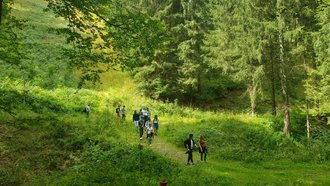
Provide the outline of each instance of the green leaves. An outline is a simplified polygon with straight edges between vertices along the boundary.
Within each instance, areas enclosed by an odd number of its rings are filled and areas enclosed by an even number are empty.
[[[73,43],[73,49],[67,49],[66,54],[70,56],[70,64],[82,72],[81,85],[90,80],[96,83],[99,79],[99,73],[119,67],[123,69],[127,67],[130,69],[140,66],[145,63],[150,63],[150,58],[162,40],[163,25],[158,21],[153,19],[146,14],[132,9],[130,5],[120,1],[104,1],[100,0],[88,1],[49,0],[48,7],[69,21],[68,28],[60,31],[68,35],[68,42]]]
[[[310,86],[306,89],[311,93],[308,94],[310,98],[315,101],[320,101],[321,112],[329,112],[328,104],[330,99],[330,92],[329,94],[330,86],[330,57],[329,59],[330,53],[330,48],[328,44],[330,41],[330,29],[329,25],[330,17],[330,6],[328,2],[324,1],[319,5],[316,17],[317,17],[319,29],[317,33],[316,31],[314,37],[315,41],[314,44],[314,48],[316,56],[316,64],[313,69],[309,75],[309,80],[305,86]],[[311,87],[313,85],[317,85],[317,87]]]
[[[7,17],[5,21],[0,27],[0,64],[4,63],[8,65],[17,65],[19,64],[23,54],[24,54],[24,49],[23,38],[21,38],[18,34],[18,30],[23,28],[23,23],[13,17]]]

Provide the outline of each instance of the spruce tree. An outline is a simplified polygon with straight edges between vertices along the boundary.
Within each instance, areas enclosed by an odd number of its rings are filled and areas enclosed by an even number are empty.
[[[273,20],[271,8],[274,3],[273,1],[267,1],[267,3],[260,1],[250,0],[252,1],[233,1],[219,2],[215,1],[215,6],[218,13],[217,23],[219,31],[214,33],[215,37],[219,37],[218,51],[214,51],[216,57],[217,58],[215,64],[223,68],[225,73],[229,74],[235,81],[245,84],[250,101],[251,114],[256,115],[257,103],[264,83],[265,69],[268,60],[274,60],[269,57],[271,48],[272,47],[271,42],[273,38],[274,28]]]
[[[283,100],[284,122],[284,126],[283,131],[288,137],[291,133],[290,124],[290,108],[291,106],[289,97],[299,97],[299,91],[302,87],[305,76],[306,69],[303,69],[307,63],[311,66],[315,63],[313,58],[314,54],[312,47],[311,33],[316,31],[314,13],[318,3],[315,1],[302,0],[297,2],[295,1],[286,1],[278,0],[276,6],[277,15],[278,37],[279,44],[278,52],[280,55],[279,65],[281,81],[281,88]]]
[[[328,113],[330,112],[329,106],[327,106],[330,101],[330,45],[329,47],[330,39],[330,1],[323,0],[325,1],[320,1],[317,12],[317,17],[319,28],[315,34],[315,38],[314,47],[316,55],[316,62],[314,68],[310,71],[309,76],[311,78],[309,82],[309,96],[312,101],[316,104],[318,112],[317,114]]]
[[[182,91],[184,95],[190,99],[189,101],[192,103],[199,100],[203,91],[203,86],[206,82],[204,81],[207,75],[208,64],[206,63],[206,59],[209,52],[205,45],[205,40],[207,35],[212,28],[212,17],[210,13],[210,8],[209,1],[189,0],[182,1],[184,21],[183,25],[186,35],[183,41],[179,44],[178,49],[178,54],[179,58],[182,62],[182,66],[179,68],[180,76],[179,83]],[[211,91],[208,87],[204,87],[207,91]]]

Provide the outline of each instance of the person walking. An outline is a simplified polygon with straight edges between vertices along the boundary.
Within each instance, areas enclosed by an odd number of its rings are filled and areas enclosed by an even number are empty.
[[[144,110],[140,109],[139,116],[139,120],[142,120],[143,118],[143,111]]]
[[[148,107],[147,110],[142,109],[143,114],[143,118],[144,126],[146,129],[149,125],[150,121],[148,118]]]
[[[139,120],[139,132],[140,140],[142,140],[143,136],[144,128],[144,124],[143,120]]]
[[[158,132],[159,124],[159,120],[157,115],[155,115],[153,121],[154,135],[157,136]]]
[[[151,122],[147,128],[147,137],[148,143],[150,146],[153,136],[153,128],[151,124]]]
[[[86,115],[88,118],[91,110],[90,104],[87,105],[86,105],[84,109],[83,110],[83,111]]]
[[[138,132],[139,127],[139,123],[140,117],[136,110],[135,109],[133,116],[133,121],[136,132]]]
[[[205,137],[201,135],[200,137],[199,144],[199,152],[201,155],[201,161],[203,161],[203,154],[204,156],[204,160],[206,163],[207,150]]]
[[[194,164],[193,159],[193,150],[195,146],[196,148],[196,144],[194,140],[193,139],[193,134],[189,134],[189,138],[186,140],[185,141],[185,148],[187,149],[186,154],[188,154],[188,158],[187,162],[188,166],[190,164]]]
[[[120,117],[120,107],[119,105],[116,109],[116,114],[119,119]]]
[[[125,120],[126,118],[126,110],[124,105],[121,110],[122,118],[122,120]]]

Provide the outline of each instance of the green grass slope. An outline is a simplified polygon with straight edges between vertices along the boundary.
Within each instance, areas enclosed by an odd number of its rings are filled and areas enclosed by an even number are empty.
[[[41,114],[30,111],[19,112],[16,120],[2,113],[1,126],[1,166],[0,170],[1,182],[5,185],[116,185],[157,185],[160,179],[166,178],[171,185],[328,185],[329,164],[326,160],[321,164],[311,161],[305,162],[305,159],[298,159],[302,154],[294,154],[300,150],[289,141],[282,149],[290,152],[281,154],[278,149],[273,149],[278,142],[285,143],[284,139],[271,132],[266,119],[260,118],[252,118],[242,115],[216,114],[181,108],[172,104],[157,103],[142,97],[137,101],[130,102],[126,100],[129,110],[142,104],[148,104],[154,113],[160,113],[161,118],[160,133],[149,147],[145,139],[140,141],[129,117],[126,122],[116,119],[113,104],[134,93],[130,92],[118,95],[114,87],[109,91],[82,90],[75,94],[75,89],[56,89],[51,91],[35,88],[29,93],[42,100],[49,100],[59,105],[65,105],[64,111],[55,111],[50,108],[44,108]],[[185,166],[186,155],[182,146],[182,141],[190,132],[194,133],[196,138],[199,134],[205,134],[208,139],[209,151],[208,163],[199,162],[198,153],[194,153],[196,165],[192,166]],[[85,104],[87,100],[93,100],[91,116],[87,117],[81,113],[81,109]],[[123,76],[125,81],[129,81],[128,76]],[[165,107],[172,111],[161,110]],[[292,145],[290,150],[287,145]]]
[[[36,1],[32,0],[14,0],[11,11],[13,15],[19,19],[23,20],[25,26],[22,30],[18,30],[17,33],[22,40],[22,43],[24,47],[24,51],[19,66],[14,69],[13,76],[20,80],[25,79],[28,83],[40,86],[44,88],[54,88],[59,86],[57,85],[63,85],[70,86],[75,84],[76,79],[72,73],[72,68],[68,64],[68,60],[63,55],[63,49],[71,47],[67,44],[66,37],[58,35],[56,29],[60,29],[65,28],[67,23],[63,18],[55,17],[53,13],[44,11],[47,6],[47,2],[39,0]],[[56,74],[60,74],[57,77]]]

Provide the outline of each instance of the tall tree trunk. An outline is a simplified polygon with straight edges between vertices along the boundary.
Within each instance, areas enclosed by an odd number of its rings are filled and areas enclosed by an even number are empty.
[[[280,53],[280,69],[281,85],[282,93],[284,104],[284,109],[283,107],[284,113],[284,126],[283,131],[286,136],[290,136],[290,127],[289,108],[289,99],[288,95],[287,82],[285,70],[284,54],[283,37],[283,32],[281,27],[279,30],[279,35]]]
[[[310,136],[310,129],[309,114],[309,106],[308,99],[306,96],[306,122],[307,136],[309,142]]]
[[[306,93],[306,128],[307,132],[308,146],[310,143],[310,130],[309,113],[309,95],[310,94]],[[305,72],[305,78],[307,81],[306,80],[307,86],[307,87],[305,91],[306,92],[310,91],[309,90],[309,87],[308,74],[309,69],[306,62],[306,56],[304,56],[304,60]]]
[[[271,98],[272,114],[274,116],[276,116],[277,112],[276,114],[276,98],[275,89],[276,91],[275,86],[275,77],[274,66],[273,53],[271,48],[270,52],[271,62],[270,60],[271,64],[271,73],[270,77],[271,83]]]
[[[253,85],[249,85],[248,90],[250,99],[251,111],[251,115],[254,116],[256,115],[256,104],[257,90],[257,86],[252,84]]]
[[[279,64],[280,78],[282,93],[283,100],[284,104],[283,108],[284,116],[284,124],[283,131],[286,136],[290,136],[290,127],[289,106],[289,99],[287,85],[287,80],[285,70],[284,52],[283,35],[283,31],[285,27],[285,22],[283,16],[283,11],[285,11],[285,7],[283,5],[283,0],[277,0],[276,4],[277,12],[277,16],[278,36],[279,44],[280,62]]]
[[[202,85],[201,78],[202,80],[201,76],[201,72],[198,72],[197,83],[197,94],[200,95],[202,91]]]

